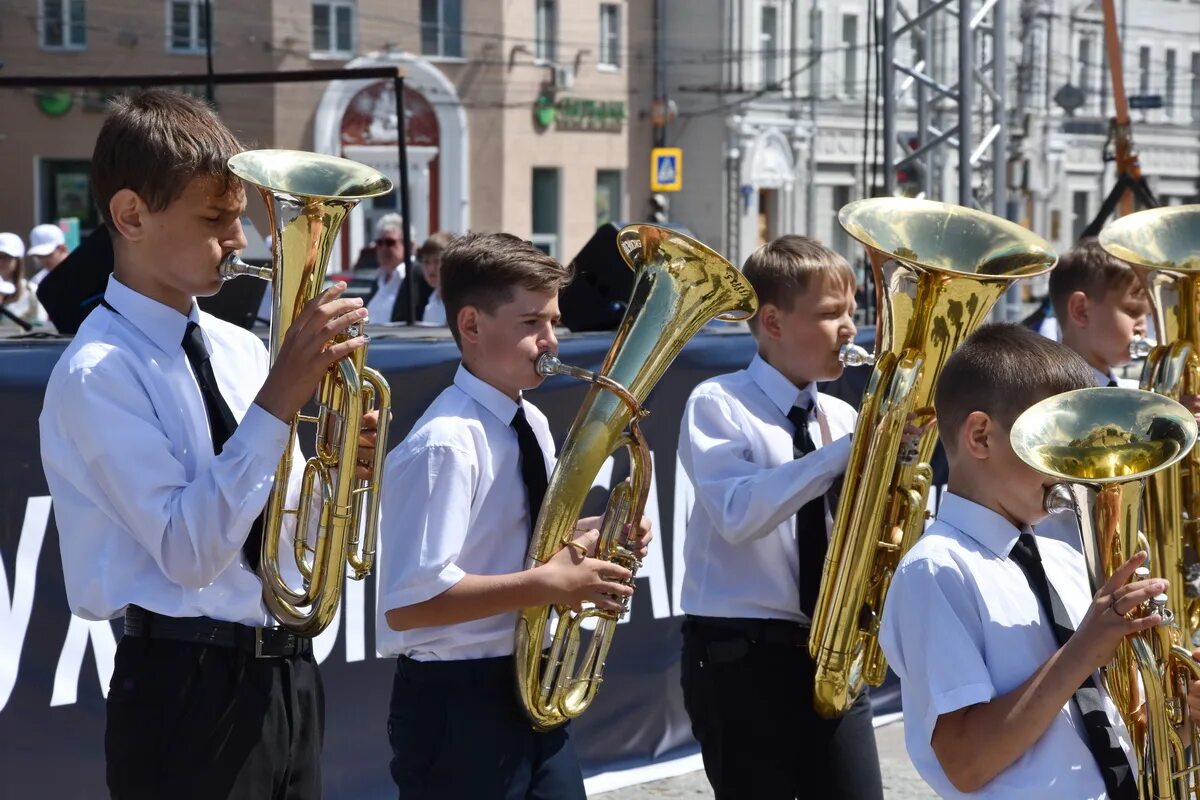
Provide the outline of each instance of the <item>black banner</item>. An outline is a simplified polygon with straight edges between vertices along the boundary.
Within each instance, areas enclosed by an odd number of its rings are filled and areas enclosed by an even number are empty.
[[[91,623],[72,616],[67,608],[54,517],[40,462],[37,423],[49,374],[67,339],[0,341],[0,406],[4,411],[4,434],[0,441],[0,777],[0,797],[93,798],[103,793],[104,700],[118,634],[118,622]],[[755,349],[745,333],[704,332],[690,342],[648,399],[651,415],[642,425],[654,453],[654,482],[647,510],[657,535],[639,576],[630,614],[619,630],[609,655],[603,688],[591,709],[573,725],[586,775],[692,753],[694,746],[679,687],[679,593],[682,576],[682,536],[692,501],[691,488],[677,470],[676,451],[682,407],[694,386],[707,377],[746,366]],[[394,664],[374,651],[375,585],[372,577],[361,583],[349,581],[339,619],[315,641],[327,690],[327,728],[323,766],[327,798],[394,797],[387,766],[390,755],[385,726]],[[451,382],[459,351],[449,339],[392,339],[374,329],[369,362],[384,373],[393,390],[392,447],[401,440],[433,399]],[[548,416],[559,444],[583,399],[585,386],[568,378],[554,378],[530,397]],[[596,370],[611,342],[608,334],[574,336],[561,342],[562,360]],[[586,513],[600,513],[606,488],[624,476],[624,464],[600,476]],[[899,707],[893,691],[876,697],[892,709]]]

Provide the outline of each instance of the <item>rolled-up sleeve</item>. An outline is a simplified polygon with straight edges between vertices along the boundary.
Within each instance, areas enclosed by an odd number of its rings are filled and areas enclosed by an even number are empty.
[[[181,586],[197,588],[206,586],[237,557],[253,520],[259,515],[271,490],[275,469],[288,441],[289,426],[253,404],[220,454],[190,480],[157,418],[156,410],[140,384],[106,360],[74,371],[55,388],[58,393],[42,433],[48,480],[69,483],[117,521],[152,557],[165,576]]]
[[[410,606],[431,599],[457,584],[466,574],[457,564],[470,523],[472,496],[478,470],[474,457],[468,451],[452,446],[441,444],[398,449],[388,458],[383,477],[384,500],[380,526],[380,608],[384,611]]]
[[[941,565],[925,559],[918,559],[901,566],[894,578],[886,599],[879,643],[903,686],[906,717],[921,726],[922,735],[929,741],[939,715],[993,699],[998,694],[985,663],[982,623],[976,601],[961,571],[950,565]]]
[[[696,499],[710,518],[721,537],[734,544],[750,541],[769,534],[808,502],[822,496],[845,470],[850,452],[850,436],[843,437],[802,457],[775,467],[767,467],[753,462],[751,445],[745,432],[748,426],[738,421],[729,403],[719,396],[700,394],[689,398],[681,425],[680,459],[694,486]]]

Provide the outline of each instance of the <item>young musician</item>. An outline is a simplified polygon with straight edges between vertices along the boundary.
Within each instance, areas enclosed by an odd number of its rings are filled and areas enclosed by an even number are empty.
[[[382,488],[386,499],[381,530],[379,650],[398,657],[388,727],[393,753],[391,772],[403,798],[584,798],[583,781],[567,725],[545,733],[535,732],[517,700],[513,660],[515,619],[520,608],[557,604],[577,607],[585,601],[613,611],[630,592],[628,570],[565,547],[543,565],[525,571],[526,552],[554,461],[554,445],[545,416],[523,394],[543,382],[534,365],[543,352],[557,353],[558,293],[570,278],[570,270],[529,243],[505,234],[469,234],[453,241],[443,255],[440,286],[451,331],[463,355],[452,385],[438,395],[404,441],[388,455]],[[597,519],[580,520],[579,550],[590,550],[598,540]],[[649,524],[643,519],[634,549],[642,557],[649,539]]]
[[[341,299],[342,283],[311,301],[289,329],[273,367],[258,337],[198,310],[195,297],[214,294],[221,286],[218,263],[247,244],[239,221],[246,203],[242,185],[227,169],[227,160],[242,149],[234,137],[204,102],[178,92],[151,90],[116,99],[98,137],[92,161],[93,194],[113,241],[115,266],[102,302],[87,318],[50,376],[40,422],[43,467],[54,499],[69,606],[75,614],[93,621],[125,616],[125,633],[118,645],[107,703],[106,753],[107,783],[113,798],[318,798],[321,793],[320,765],[323,731],[323,690],[310,642],[271,625],[255,570],[262,531],[258,522],[289,438],[289,425],[330,365],[363,345],[362,336],[332,345],[331,338],[367,316],[358,299]]]
[[[1019,460],[1010,446],[1009,429],[1021,412],[1045,397],[1094,385],[1093,368],[1074,352],[1023,327],[1007,324],[981,327],[950,356],[938,380],[934,406],[949,462],[949,491],[943,496],[935,522],[900,563],[885,603],[880,641],[891,666],[901,678],[908,752],[921,776],[943,797],[1137,799],[1136,765],[1127,730],[1096,672],[1112,658],[1122,638],[1160,623],[1158,615],[1132,620],[1123,616],[1167,586],[1161,578],[1128,582],[1146,554],[1135,553],[1093,597],[1083,557],[1070,546],[1038,534],[1029,527],[1044,517],[1043,496],[1052,482]],[[1200,715],[1200,684],[1193,684],[1188,698],[1194,719]]]
[[[759,351],[746,369],[703,382],[689,397],[681,425],[679,457],[697,496],[687,528],[682,604],[685,611],[682,681],[685,704],[702,751],[706,773],[719,799],[820,797],[882,798],[882,789],[869,702],[864,694],[841,720],[822,720],[813,708],[814,665],[808,651],[808,635],[837,500],[831,491],[847,466],[856,414],[850,405],[817,391],[816,382],[838,378],[842,371],[837,351],[854,337],[855,276],[843,257],[805,236],[784,236],[754,251],[742,271],[759,295],[760,311],[749,323]]]
[[[1079,243],[1060,258],[1049,278],[1049,295],[1060,325],[1062,343],[1082,356],[1093,370],[1095,385],[1138,388],[1138,380],[1116,378],[1114,369],[1131,362],[1130,343],[1147,335],[1146,318],[1150,311],[1149,300],[1138,276],[1130,266],[1108,254],[1094,238]]]

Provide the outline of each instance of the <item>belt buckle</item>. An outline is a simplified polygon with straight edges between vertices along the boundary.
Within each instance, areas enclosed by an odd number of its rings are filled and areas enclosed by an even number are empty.
[[[269,658],[280,657],[275,653],[264,653],[263,647],[264,635],[264,631],[269,630],[263,626],[255,626],[254,630],[255,632],[255,658]]]

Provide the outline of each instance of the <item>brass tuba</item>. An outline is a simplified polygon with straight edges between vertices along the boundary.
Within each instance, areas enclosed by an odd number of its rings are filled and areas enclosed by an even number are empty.
[[[1009,433],[1015,454],[1038,472],[1057,480],[1090,487],[1097,492],[1090,514],[1081,514],[1086,531],[1083,544],[1093,589],[1097,591],[1130,556],[1141,549],[1138,521],[1143,479],[1163,474],[1189,455],[1196,441],[1197,427],[1193,414],[1169,398],[1139,390],[1119,388],[1087,388],[1047,398],[1024,411]],[[1103,670],[1105,684],[1130,732],[1139,767],[1140,797],[1160,800],[1196,798],[1196,761],[1186,746],[1195,741],[1186,698],[1189,681],[1200,680],[1200,666],[1194,661],[1171,612],[1167,595],[1163,593],[1132,613],[1140,616],[1161,613],[1164,623],[1128,638],[1119,646],[1114,660]],[[1148,578],[1152,570],[1143,564],[1134,579]]]
[[[904,442],[904,430],[910,413],[927,414],[941,367],[959,343],[984,321],[994,303],[1016,279],[1041,274],[1052,268],[1057,257],[1043,240],[1016,224],[975,210],[918,199],[879,198],[856,201],[841,209],[838,220],[848,233],[867,247],[876,288],[878,314],[875,356],[851,344],[842,349],[843,363],[875,365],[863,397],[812,624],[808,648],[815,662],[814,707],[822,717],[833,718],[845,713],[866,684],[879,685],[886,674],[886,660],[877,642],[884,600],[897,563],[923,530],[932,473],[928,462],[937,437],[932,424],[916,443]]]
[[[731,263],[699,242],[675,231],[650,225],[630,225],[619,231],[616,241],[623,260],[637,273],[627,310],[598,372],[565,365],[549,353],[540,356],[537,367],[542,376],[561,374],[585,380],[592,384],[565,440],[549,483],[530,546],[527,564],[530,568],[545,563],[570,540],[586,497],[603,463],[619,446],[627,448],[630,460],[630,480],[615,487],[610,495],[595,557],[611,561],[635,572],[641,564],[624,545],[624,526],[641,518],[650,489],[651,453],[637,423],[648,414],[641,404],[689,339],[713,318],[737,320],[750,318],[759,306],[753,288]],[[606,658],[620,613],[590,607],[577,614],[568,606],[524,608],[516,623],[515,658],[519,698],[535,729],[548,730],[584,713],[599,690]],[[553,611],[558,617],[548,652],[542,653]],[[596,626],[582,654],[584,623],[592,619]]]
[[[325,629],[337,614],[348,564],[355,579],[363,579],[373,567],[379,508],[378,481],[382,471],[390,412],[390,389],[380,374],[367,366],[365,345],[329,368],[316,391],[317,415],[292,418],[288,446],[277,468],[265,515],[259,572],[265,604],[282,625],[301,635],[313,637]],[[240,153],[229,160],[230,172],[258,188],[267,205],[272,231],[272,267],[253,267],[231,254],[220,266],[225,279],[247,274],[271,281],[273,290],[270,347],[272,364],[292,321],[323,288],[330,253],[342,221],[360,200],[388,193],[393,187],[388,179],[365,165],[331,156],[289,150],[259,150]],[[293,445],[301,421],[316,423],[316,455],[305,462],[299,507],[285,508]],[[370,481],[355,477],[359,434],[365,412],[379,409],[378,440]],[[296,521],[290,549],[303,585],[294,589],[282,575],[279,555],[286,517]],[[343,338],[358,335],[357,324]]]
[[[1132,265],[1148,292],[1159,343],[1142,351],[1146,358],[1140,388],[1177,400],[1184,394],[1200,394],[1200,204],[1147,210],[1118,219],[1100,233],[1099,244],[1113,256]],[[1148,478],[1145,507],[1145,528],[1156,572],[1170,581],[1169,604],[1187,642],[1200,633],[1200,504],[1200,453],[1193,451],[1176,464]]]

